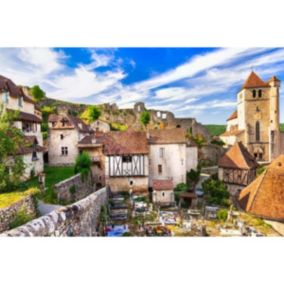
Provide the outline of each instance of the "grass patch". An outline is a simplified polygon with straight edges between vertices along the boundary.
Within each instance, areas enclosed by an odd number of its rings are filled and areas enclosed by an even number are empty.
[[[4,208],[9,206],[13,204],[30,195],[35,195],[40,193],[38,192],[40,192],[38,188],[31,188],[25,191],[13,192],[12,192],[0,194],[0,208]]]
[[[223,133],[224,133],[226,129],[226,125],[221,125],[207,124],[209,125],[204,125],[207,129],[209,132],[211,136],[218,136]]]

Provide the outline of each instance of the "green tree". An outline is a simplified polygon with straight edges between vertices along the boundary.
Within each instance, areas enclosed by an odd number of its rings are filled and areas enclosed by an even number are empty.
[[[147,127],[148,123],[149,124],[151,116],[150,118],[150,114],[149,111],[143,111],[140,116],[140,121],[143,125],[143,126]]]
[[[80,173],[83,180],[85,180],[91,173],[91,169],[92,161],[90,156],[88,152],[84,151],[76,157],[75,167],[74,170],[76,174],[79,173]]]
[[[37,85],[36,85],[31,88],[30,89],[30,93],[36,102],[38,102],[42,100],[44,97],[45,99],[45,95],[46,95],[44,91]]]
[[[228,217],[228,210],[226,209],[221,209],[217,211],[217,219],[221,221],[226,221]]]
[[[229,204],[229,193],[227,189],[227,188],[223,182],[215,179],[208,179],[202,183],[202,187],[204,191],[205,197],[208,203],[213,205],[228,206]]]
[[[13,122],[15,118],[18,114],[18,112],[13,112],[9,113],[4,110],[2,106],[0,106],[0,192],[7,191],[14,189],[20,182],[25,169],[23,160],[19,153],[20,147],[24,146],[24,141],[22,132],[18,129],[13,126]]]
[[[200,175],[200,170],[194,171],[196,170],[192,169],[188,172],[187,173],[187,181],[189,185],[197,183],[199,179]]]

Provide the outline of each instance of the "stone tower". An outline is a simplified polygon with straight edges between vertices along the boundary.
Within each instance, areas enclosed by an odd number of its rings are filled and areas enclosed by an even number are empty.
[[[262,162],[267,163],[277,157],[280,153],[281,144],[279,116],[279,96],[280,80],[274,76],[267,82],[263,81],[255,72],[251,72],[241,89],[237,95],[237,111],[230,116],[227,121],[227,131],[219,136],[228,146],[232,145],[236,142],[241,141],[251,154],[256,158],[258,162]]]
[[[244,130],[244,134],[242,137],[242,141],[249,151],[258,161],[269,162],[280,154],[280,139],[279,116],[279,92],[280,82],[274,75],[268,82],[264,82],[256,73],[251,72],[238,95],[238,128]]]

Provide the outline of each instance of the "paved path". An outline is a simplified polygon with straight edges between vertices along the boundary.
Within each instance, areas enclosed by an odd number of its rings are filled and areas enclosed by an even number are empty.
[[[38,210],[41,216],[45,215],[53,211],[62,207],[64,206],[59,205],[47,204],[41,201],[38,201]]]

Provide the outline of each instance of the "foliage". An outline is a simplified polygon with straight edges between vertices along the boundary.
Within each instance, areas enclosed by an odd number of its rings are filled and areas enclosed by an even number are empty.
[[[227,206],[229,205],[229,193],[227,189],[227,188],[223,182],[215,179],[208,179],[202,183],[202,187],[204,192],[207,203],[214,205]]]
[[[212,139],[210,143],[214,145],[223,146],[226,144],[221,140],[218,140],[214,139],[213,141]]]
[[[44,99],[45,97],[45,92],[37,85],[33,86],[33,87],[29,89],[30,93],[36,102],[38,102]]]
[[[94,121],[98,119],[101,115],[101,109],[99,107],[92,105],[90,107],[89,105],[81,115],[80,118],[84,120],[85,122],[89,124]]]
[[[84,180],[88,177],[91,172],[92,159],[91,158],[88,152],[84,151],[76,157],[74,172],[77,173],[75,174],[79,173],[81,174],[82,180]]]
[[[48,132],[42,132],[43,138],[45,141],[48,137]]]
[[[134,236],[130,233],[132,232],[125,232],[121,235],[124,237]]]
[[[226,209],[219,209],[217,212],[217,219],[221,221],[225,221],[224,222],[227,220],[228,216],[228,210]]]
[[[194,169],[192,169],[188,172],[187,173],[187,181],[189,185],[197,183],[199,179],[200,175],[200,171],[199,168],[196,172]]]
[[[143,111],[140,115],[140,121],[145,127],[149,124],[151,116],[150,115],[149,111]]]
[[[206,140],[204,136],[201,134],[199,134],[193,135],[192,128],[191,128],[187,130],[186,137],[188,140],[192,141],[196,144],[199,149],[200,149],[206,144]]]
[[[102,224],[106,224],[107,222],[108,217],[108,213],[107,206],[106,207],[105,205],[101,207],[99,219]]]
[[[280,131],[284,133],[284,123],[280,123]]]
[[[33,219],[33,218],[32,214],[28,214],[23,208],[17,212],[14,219],[13,220],[9,225],[10,229],[12,229],[20,226],[24,224],[25,224]]]
[[[44,121],[47,122],[48,117],[51,113],[52,114],[56,113],[56,107],[54,106],[43,105],[45,106],[41,107],[41,110],[43,118]]]
[[[261,175],[266,169],[266,166],[262,165],[263,166],[258,167],[256,171],[257,176]]]
[[[188,186],[184,183],[179,183],[179,185],[178,183],[174,189],[175,192],[186,192],[188,188]]]
[[[69,187],[69,191],[73,196],[76,192],[76,187],[73,183],[73,185]]]
[[[218,136],[223,133],[224,133],[226,129],[226,125],[218,125],[210,124],[208,125],[204,125],[207,129],[209,132],[211,136]]]
[[[20,182],[22,176],[24,172],[25,168],[22,156],[18,155],[21,146],[24,144],[23,135],[21,131],[13,126],[14,119],[18,116],[18,112],[6,112],[0,105],[0,192],[8,191],[15,189]]]
[[[128,128],[128,126],[123,124],[112,122],[110,125],[111,130],[116,131],[126,131]]]
[[[52,204],[57,204],[59,203],[56,192],[55,191],[53,187],[48,187],[44,193],[42,197],[42,198],[45,203]]]
[[[40,190],[37,188],[31,188],[25,191],[20,191],[5,193],[0,194],[0,208],[4,208],[9,206],[12,204],[17,202],[26,197],[30,195],[35,196],[39,195],[40,194]]]
[[[200,169],[204,167],[207,167],[214,166],[214,162],[209,159],[200,159],[198,163],[198,168]]]

